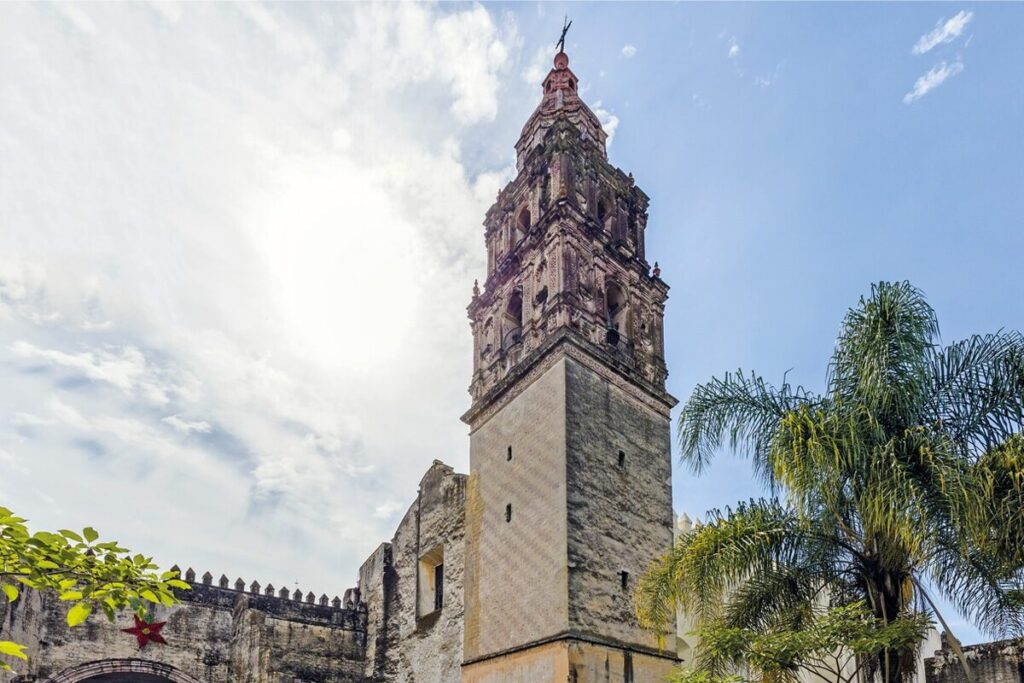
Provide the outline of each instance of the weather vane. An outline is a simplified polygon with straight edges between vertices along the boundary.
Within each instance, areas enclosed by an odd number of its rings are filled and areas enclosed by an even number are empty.
[[[568,19],[566,14],[563,27],[560,38],[556,45],[559,49],[559,52],[564,52],[565,43],[565,39],[567,32],[571,26],[572,22]]]

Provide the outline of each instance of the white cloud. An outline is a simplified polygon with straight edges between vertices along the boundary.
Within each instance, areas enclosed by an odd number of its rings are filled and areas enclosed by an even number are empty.
[[[961,35],[974,16],[972,11],[962,10],[948,20],[940,19],[933,30],[921,36],[912,49],[913,54],[919,55],[924,54],[941,44],[952,42]]]
[[[521,73],[522,80],[531,85],[540,87],[552,67],[552,58],[550,46],[542,45],[536,48],[532,56]]]
[[[381,519],[388,519],[403,508],[403,504],[393,501],[387,501],[377,506],[374,510],[374,517]]]
[[[729,40],[729,46],[727,55],[731,59],[736,59],[740,56],[741,52],[741,48],[735,36],[732,36]]]
[[[781,78],[785,64],[785,60],[777,64],[775,68],[770,74],[759,76],[755,76],[753,79],[754,84],[762,88],[767,88],[773,85]]]
[[[187,378],[181,377],[173,381],[167,378],[167,372],[148,364],[144,355],[139,349],[131,345],[106,348],[90,348],[75,352],[40,348],[22,339],[11,345],[10,350],[17,358],[29,361],[42,361],[55,368],[67,371],[73,376],[77,375],[92,381],[107,383],[127,393],[159,405],[166,404],[174,394],[187,394],[187,388],[176,382],[185,382]]]
[[[609,149],[611,147],[615,133],[620,122],[619,117],[604,108],[600,100],[594,104],[593,110],[607,136],[606,145]]]
[[[934,67],[916,80],[911,91],[905,94],[902,102],[909,104],[921,98],[939,86],[949,78],[963,72],[964,66],[960,60],[948,64],[944,61]]]
[[[177,415],[173,415],[163,418],[163,421],[178,431],[186,434],[191,432],[208,433],[212,431],[212,427],[207,421],[188,421],[183,419]]]
[[[57,5],[60,13],[69,23],[84,34],[91,35],[96,33],[96,26],[89,15],[84,9],[82,4],[71,2],[62,2]]]
[[[622,55],[627,59],[632,58],[637,53],[637,48],[631,44],[626,44],[621,51]]]
[[[9,348],[18,358],[45,361],[51,365],[65,368],[79,372],[90,380],[107,382],[123,390],[130,390],[146,371],[145,359],[138,349],[130,346],[120,349],[89,351],[70,353],[57,350],[39,348],[25,341],[18,341]]]
[[[464,469],[468,444],[458,416],[466,408],[470,335],[464,318],[472,281],[483,272],[482,216],[510,172],[509,151],[523,120],[504,119],[498,96],[539,98],[539,91],[505,75],[522,69],[509,50],[520,43],[513,23],[493,19],[486,8],[430,5],[194,5],[86,6],[85,20],[38,5],[15,6],[0,27],[0,61],[11,68],[0,84],[0,206],[6,206],[0,251],[0,448],[28,470],[5,481],[6,503],[41,528],[91,524],[167,564],[189,564],[266,581],[287,573],[317,590],[343,591],[372,547],[392,534],[394,506],[413,499],[419,478],[436,456]],[[123,508],[151,508],[156,490],[171,513],[124,518]],[[40,480],[61,507],[42,505],[33,483]],[[481,153],[497,137],[504,141],[493,156]],[[69,42],[68,21],[79,31]]]

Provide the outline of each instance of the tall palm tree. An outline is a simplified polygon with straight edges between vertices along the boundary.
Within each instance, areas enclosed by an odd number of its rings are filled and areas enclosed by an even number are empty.
[[[678,434],[682,460],[699,474],[723,446],[747,457],[774,497],[711,513],[708,523],[688,533],[647,573],[637,591],[637,614],[648,627],[664,628],[679,605],[701,626],[767,630],[793,628],[820,613],[822,605],[865,603],[881,625],[925,613],[943,620],[932,598],[939,593],[982,629],[997,635],[1024,631],[1024,427],[1024,337],[1015,331],[976,336],[942,347],[935,312],[910,283],[881,283],[847,313],[828,369],[825,392],[819,395],[784,382],[777,389],[756,375],[737,372],[698,386],[680,414]],[[867,666],[876,681],[905,681],[913,672],[917,646],[874,652]]]

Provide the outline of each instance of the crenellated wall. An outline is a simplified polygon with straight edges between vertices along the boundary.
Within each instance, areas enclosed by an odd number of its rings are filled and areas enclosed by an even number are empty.
[[[133,636],[120,630],[132,626],[132,615],[124,611],[112,624],[101,614],[93,614],[85,623],[72,629],[66,624],[67,604],[59,602],[53,594],[28,591],[6,609],[2,630],[5,638],[28,645],[29,663],[17,665],[18,681],[80,680],[73,673],[101,660],[133,661],[169,667],[173,671],[206,683],[360,683],[364,680],[367,613],[355,590],[347,593],[348,602],[311,599],[313,595],[270,595],[229,588],[224,578],[214,586],[209,572],[201,583],[195,583],[192,570],[192,591],[179,591],[181,602],[171,607],[158,607],[153,610],[155,621],[166,623],[161,632],[167,644],[149,642],[141,649]]]

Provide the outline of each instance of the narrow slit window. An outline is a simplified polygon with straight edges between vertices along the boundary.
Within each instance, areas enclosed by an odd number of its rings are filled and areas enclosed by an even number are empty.
[[[511,461],[512,459],[512,447],[508,445],[507,452],[507,461]]]
[[[624,451],[620,450],[618,452],[618,467],[625,467],[625,462],[626,456]]]
[[[505,516],[506,522],[511,522],[512,516],[512,505],[507,503],[505,510]]]
[[[623,590],[627,590],[629,587],[629,572],[624,570],[620,572],[620,576],[621,586]]]
[[[444,564],[438,564],[434,569],[434,609],[439,611],[443,606],[444,569]]]

